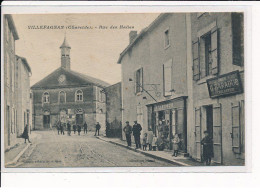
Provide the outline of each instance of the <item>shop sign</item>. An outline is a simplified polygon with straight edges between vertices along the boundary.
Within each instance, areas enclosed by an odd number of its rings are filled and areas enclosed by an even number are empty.
[[[157,104],[154,108],[154,111],[159,111],[163,110],[172,109],[174,108],[174,103],[173,102],[171,103],[164,104],[158,105]]]
[[[224,75],[222,75],[216,78],[214,78],[207,80],[208,89],[210,97],[213,98],[230,95],[238,94],[243,92],[242,89],[242,85],[240,77],[239,71],[235,71]]]

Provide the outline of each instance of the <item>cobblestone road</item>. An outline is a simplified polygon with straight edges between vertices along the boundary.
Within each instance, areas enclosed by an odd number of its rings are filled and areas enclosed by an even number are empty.
[[[41,137],[35,142],[30,147],[23,155],[19,160],[16,167],[131,167],[145,167],[174,166],[172,164],[154,159],[135,152],[122,147],[105,142],[96,138],[93,133],[89,133],[86,135],[82,134],[81,136],[72,133],[71,137],[65,134],[66,135],[59,135],[54,131],[44,131],[40,132],[33,132]]]

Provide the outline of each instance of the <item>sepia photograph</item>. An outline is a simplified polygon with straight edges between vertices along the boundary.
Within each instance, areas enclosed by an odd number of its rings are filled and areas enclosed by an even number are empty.
[[[4,14],[2,20],[3,76],[1,77],[3,89],[2,100],[2,138],[4,170],[15,168],[21,169],[34,168],[78,168],[101,167],[205,167],[210,168],[227,166],[234,167],[246,166],[246,154],[245,93],[244,16],[244,12],[163,12],[161,13],[106,13]]]

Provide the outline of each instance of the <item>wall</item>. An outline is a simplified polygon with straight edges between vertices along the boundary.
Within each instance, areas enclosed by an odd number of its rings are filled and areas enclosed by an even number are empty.
[[[186,37],[185,14],[177,13],[179,14],[164,14],[161,20],[151,27],[145,35],[138,41],[134,45],[123,57],[121,62],[122,70],[122,102],[123,106],[122,121],[123,125],[128,120],[132,126],[134,120],[137,120],[137,107],[139,104],[142,108],[143,126],[143,131],[146,131],[148,127],[147,109],[146,105],[156,102],[145,92],[135,95],[135,86],[134,81],[129,81],[129,77],[134,80],[134,72],[143,66],[143,77],[145,89],[149,91],[154,98],[159,102],[175,98],[180,96],[187,95],[186,70]],[[167,62],[170,59],[172,59],[173,68],[172,75],[172,86],[175,91],[170,97],[163,97],[163,64]],[[169,29],[170,46],[167,48],[164,47],[164,33],[166,29]],[[150,84],[156,84],[158,90],[154,90]],[[143,99],[144,96],[148,99]]]
[[[82,108],[85,114],[85,118],[87,118],[89,129],[94,128],[95,124],[95,121],[91,118],[93,118],[93,114],[95,111],[95,102],[93,92],[93,87],[91,86],[86,86],[88,87],[66,88],[53,89],[43,90],[32,90],[33,94],[33,115],[35,118],[34,122],[33,120],[33,125],[35,129],[42,129],[43,127],[43,115],[42,115],[44,110],[49,110],[52,116],[51,117],[51,124],[54,125],[58,118],[61,109],[74,109]],[[75,93],[78,89],[83,91],[83,102],[75,102]],[[50,103],[44,104],[42,102],[42,96],[45,91],[48,91],[50,95]],[[66,103],[59,104],[59,99],[58,99],[60,91],[64,91],[66,94]],[[90,120],[87,115],[90,115]]]
[[[16,104],[15,97],[15,91],[14,87],[12,90],[12,85],[14,85],[15,79],[16,70],[15,69],[15,40],[13,32],[14,30],[14,26],[10,25],[10,20],[9,20],[11,16],[7,17],[5,14],[4,21],[4,95],[5,93],[4,100],[4,110],[5,114],[4,131],[4,148],[6,149],[10,146],[12,146],[16,144],[16,124],[14,116],[17,109]],[[8,115],[7,108],[9,105],[9,113]]]
[[[122,107],[121,88],[121,82],[118,83],[113,85],[106,88],[105,87],[106,95],[106,111],[107,109],[106,116],[106,121],[109,129],[114,130],[120,134],[113,134],[118,137],[121,136],[122,133],[120,132],[122,127]]]

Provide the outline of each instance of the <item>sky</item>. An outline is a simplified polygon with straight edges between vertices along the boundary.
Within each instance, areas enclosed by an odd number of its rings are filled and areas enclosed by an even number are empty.
[[[126,47],[129,43],[129,31],[134,30],[139,32],[150,24],[160,14],[149,14],[144,14],[32,14],[21,14],[13,15],[14,22],[18,32],[19,38],[16,42],[16,54],[26,58],[32,70],[32,75],[30,80],[32,85],[36,83],[55,70],[60,67],[61,63],[60,56],[60,47],[64,39],[65,33],[69,44],[71,47],[71,69],[78,72],[97,78],[112,84],[116,83],[121,81],[121,65],[116,63],[120,54]],[[68,27],[85,26],[91,27],[94,29],[28,29],[32,26],[45,26],[61,26]],[[120,25],[135,27],[132,29],[119,29]],[[119,27],[117,29],[110,29],[111,25]]]

